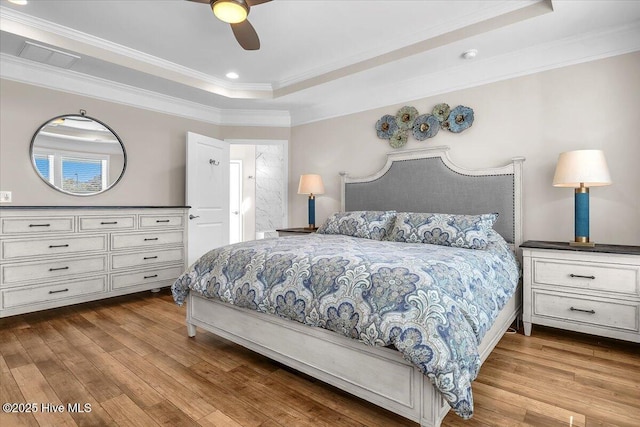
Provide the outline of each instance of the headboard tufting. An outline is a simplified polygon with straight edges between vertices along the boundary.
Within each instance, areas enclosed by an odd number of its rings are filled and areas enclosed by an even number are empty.
[[[395,210],[401,212],[422,212],[464,214],[499,213],[499,218],[493,228],[516,248],[522,243],[522,169],[523,157],[514,158],[511,163],[501,167],[480,169],[464,169],[453,164],[448,156],[449,147],[444,146],[427,149],[396,151],[388,154],[385,166],[373,175],[361,178],[352,178],[342,172],[342,209],[346,211],[365,210]]]

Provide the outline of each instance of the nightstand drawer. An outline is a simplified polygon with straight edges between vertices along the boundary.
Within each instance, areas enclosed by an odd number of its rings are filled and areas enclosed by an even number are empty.
[[[575,322],[600,327],[606,327],[635,332],[639,331],[639,318],[640,303],[617,301],[593,298],[586,298],[564,294],[557,294],[533,290],[533,306],[532,315],[557,319],[563,321]]]
[[[22,287],[4,290],[2,292],[2,307],[3,309],[25,306],[33,304],[43,303],[91,294],[106,292],[106,274],[104,276],[75,281],[69,281],[41,286],[36,286]]]
[[[533,260],[533,285],[552,285],[610,292],[615,292],[633,295],[640,295],[640,266],[599,263],[595,262],[565,261],[538,258]]]

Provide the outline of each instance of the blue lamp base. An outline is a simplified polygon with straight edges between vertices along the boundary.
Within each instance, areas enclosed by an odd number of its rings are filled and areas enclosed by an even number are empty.
[[[575,211],[574,215],[575,219],[575,240],[569,243],[572,246],[594,247],[595,243],[589,241],[589,189],[583,186],[575,189]]]
[[[310,195],[308,201],[308,219],[309,229],[314,229],[315,227],[315,197],[314,195]]]

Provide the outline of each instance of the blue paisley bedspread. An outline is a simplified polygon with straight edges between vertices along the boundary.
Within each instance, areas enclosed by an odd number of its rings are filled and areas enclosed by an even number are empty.
[[[177,304],[182,305],[190,291],[241,307],[277,315],[306,324],[331,330],[369,345],[394,347],[428,377],[458,415],[466,419],[473,415],[471,383],[477,376],[481,363],[477,346],[516,289],[520,272],[515,257],[502,237],[492,231],[489,244],[485,250],[464,249],[424,244],[381,241],[337,235],[316,234],[268,239],[240,243],[215,249],[204,255],[172,285],[172,293]]]

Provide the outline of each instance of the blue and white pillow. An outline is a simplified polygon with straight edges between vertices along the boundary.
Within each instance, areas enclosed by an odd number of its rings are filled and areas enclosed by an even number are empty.
[[[331,215],[318,229],[316,233],[325,234],[337,234],[375,240],[385,240],[394,225],[396,213],[395,211],[353,211],[349,212],[337,212]]]
[[[404,212],[396,214],[396,221],[388,239],[392,241],[414,243],[425,243],[446,246],[474,249],[485,249],[489,240],[488,235],[498,217],[497,213],[474,215],[465,215],[430,213],[417,213]]]

